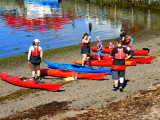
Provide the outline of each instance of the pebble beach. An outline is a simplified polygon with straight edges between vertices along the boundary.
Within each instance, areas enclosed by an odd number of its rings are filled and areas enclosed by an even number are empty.
[[[63,78],[49,76],[45,76],[41,81],[52,83],[63,83],[63,85],[58,92],[54,92],[43,90],[34,90],[29,88],[25,88],[13,85],[4,81],[0,80],[0,120],[25,119],[53,120],[68,119],[82,119],[84,115],[84,119],[99,119],[101,118],[93,115],[87,118],[85,112],[88,116],[91,110],[101,111],[104,106],[112,105],[111,106],[117,105],[116,103],[120,101],[125,100],[130,96],[134,94],[139,95],[141,91],[147,91],[152,88],[156,91],[160,89],[160,63],[159,65],[160,57],[160,29],[150,31],[142,31],[133,35],[136,41],[134,42],[133,49],[137,49],[148,48],[150,49],[149,55],[144,57],[154,56],[155,57],[150,64],[138,64],[135,66],[128,66],[126,70],[126,85],[123,92],[116,91],[112,91],[113,80],[111,79],[111,75],[106,75],[104,79],[102,80],[77,79],[77,80],[67,82],[63,80]],[[76,45],[60,49],[52,50],[48,52],[44,52],[43,60],[52,62],[61,63],[71,64],[71,60],[81,60],[82,57],[80,53],[80,45]],[[10,75],[15,76],[24,76],[31,77],[31,71],[28,67],[27,58],[23,57],[17,62],[12,59],[12,62],[4,61],[0,66],[0,72]],[[149,120],[156,119],[160,119],[160,100],[160,96],[159,92],[155,92],[157,93],[154,100],[156,100],[156,104],[155,104],[145,111],[145,110],[140,114],[142,118],[138,117],[137,119],[145,119]],[[111,118],[107,118],[107,116],[103,116],[101,119],[111,120],[116,120],[119,119],[115,117]],[[104,46],[108,46],[109,40],[104,40],[103,43]],[[43,68],[47,68],[47,66],[43,61],[40,66]],[[132,118],[126,117],[126,120],[136,119],[137,118],[131,117]],[[14,97],[9,97],[21,93],[21,95]],[[115,44],[116,38],[111,41]],[[95,46],[95,43],[90,44]],[[148,113],[147,110],[152,111]],[[140,56],[134,56],[137,57],[142,57]],[[147,116],[150,115],[150,117]]]

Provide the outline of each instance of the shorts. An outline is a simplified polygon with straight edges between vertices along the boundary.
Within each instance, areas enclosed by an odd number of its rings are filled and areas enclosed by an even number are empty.
[[[90,55],[90,47],[82,47],[81,50],[81,54],[85,54]]]
[[[97,56],[100,57],[101,57],[102,50],[98,50],[97,52]]]
[[[125,70],[115,71],[113,69],[112,74],[112,79],[114,80],[118,80],[120,76],[121,77],[124,77],[125,79]]]
[[[33,63],[35,64],[31,63],[30,65],[32,66],[32,71],[36,70],[40,70],[40,63],[35,63],[37,64]]]

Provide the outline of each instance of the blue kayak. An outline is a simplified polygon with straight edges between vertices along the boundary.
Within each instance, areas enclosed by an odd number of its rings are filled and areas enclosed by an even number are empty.
[[[66,69],[71,70],[77,72],[79,72],[84,73],[82,72],[87,73],[103,73],[108,72],[106,73],[111,74],[111,68],[97,68],[85,66],[80,65],[76,64],[64,64],[56,63],[45,61],[44,61],[48,66],[49,68],[60,69]]]

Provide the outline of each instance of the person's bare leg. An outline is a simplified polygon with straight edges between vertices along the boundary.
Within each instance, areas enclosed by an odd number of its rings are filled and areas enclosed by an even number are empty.
[[[119,81],[118,80],[114,80],[113,91],[117,91],[118,89],[118,85]]]
[[[84,63],[87,58],[87,54],[83,54],[82,57],[83,57],[82,60],[82,66],[84,66]]]
[[[35,71],[33,69],[32,74],[32,76],[35,80],[36,75],[35,77]]]
[[[124,81],[124,77],[120,77],[120,92],[123,92],[123,87]]]
[[[40,75],[40,70],[37,70],[37,77],[41,76]]]
[[[118,85],[119,81],[118,80],[114,80],[114,84],[115,88],[118,88]]]

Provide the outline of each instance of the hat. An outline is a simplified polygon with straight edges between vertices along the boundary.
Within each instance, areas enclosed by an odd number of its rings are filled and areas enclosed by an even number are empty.
[[[40,42],[39,39],[34,39],[34,42]]]
[[[117,41],[118,42],[122,42],[122,38],[118,38]]]
[[[100,39],[100,36],[96,36],[96,39]]]

